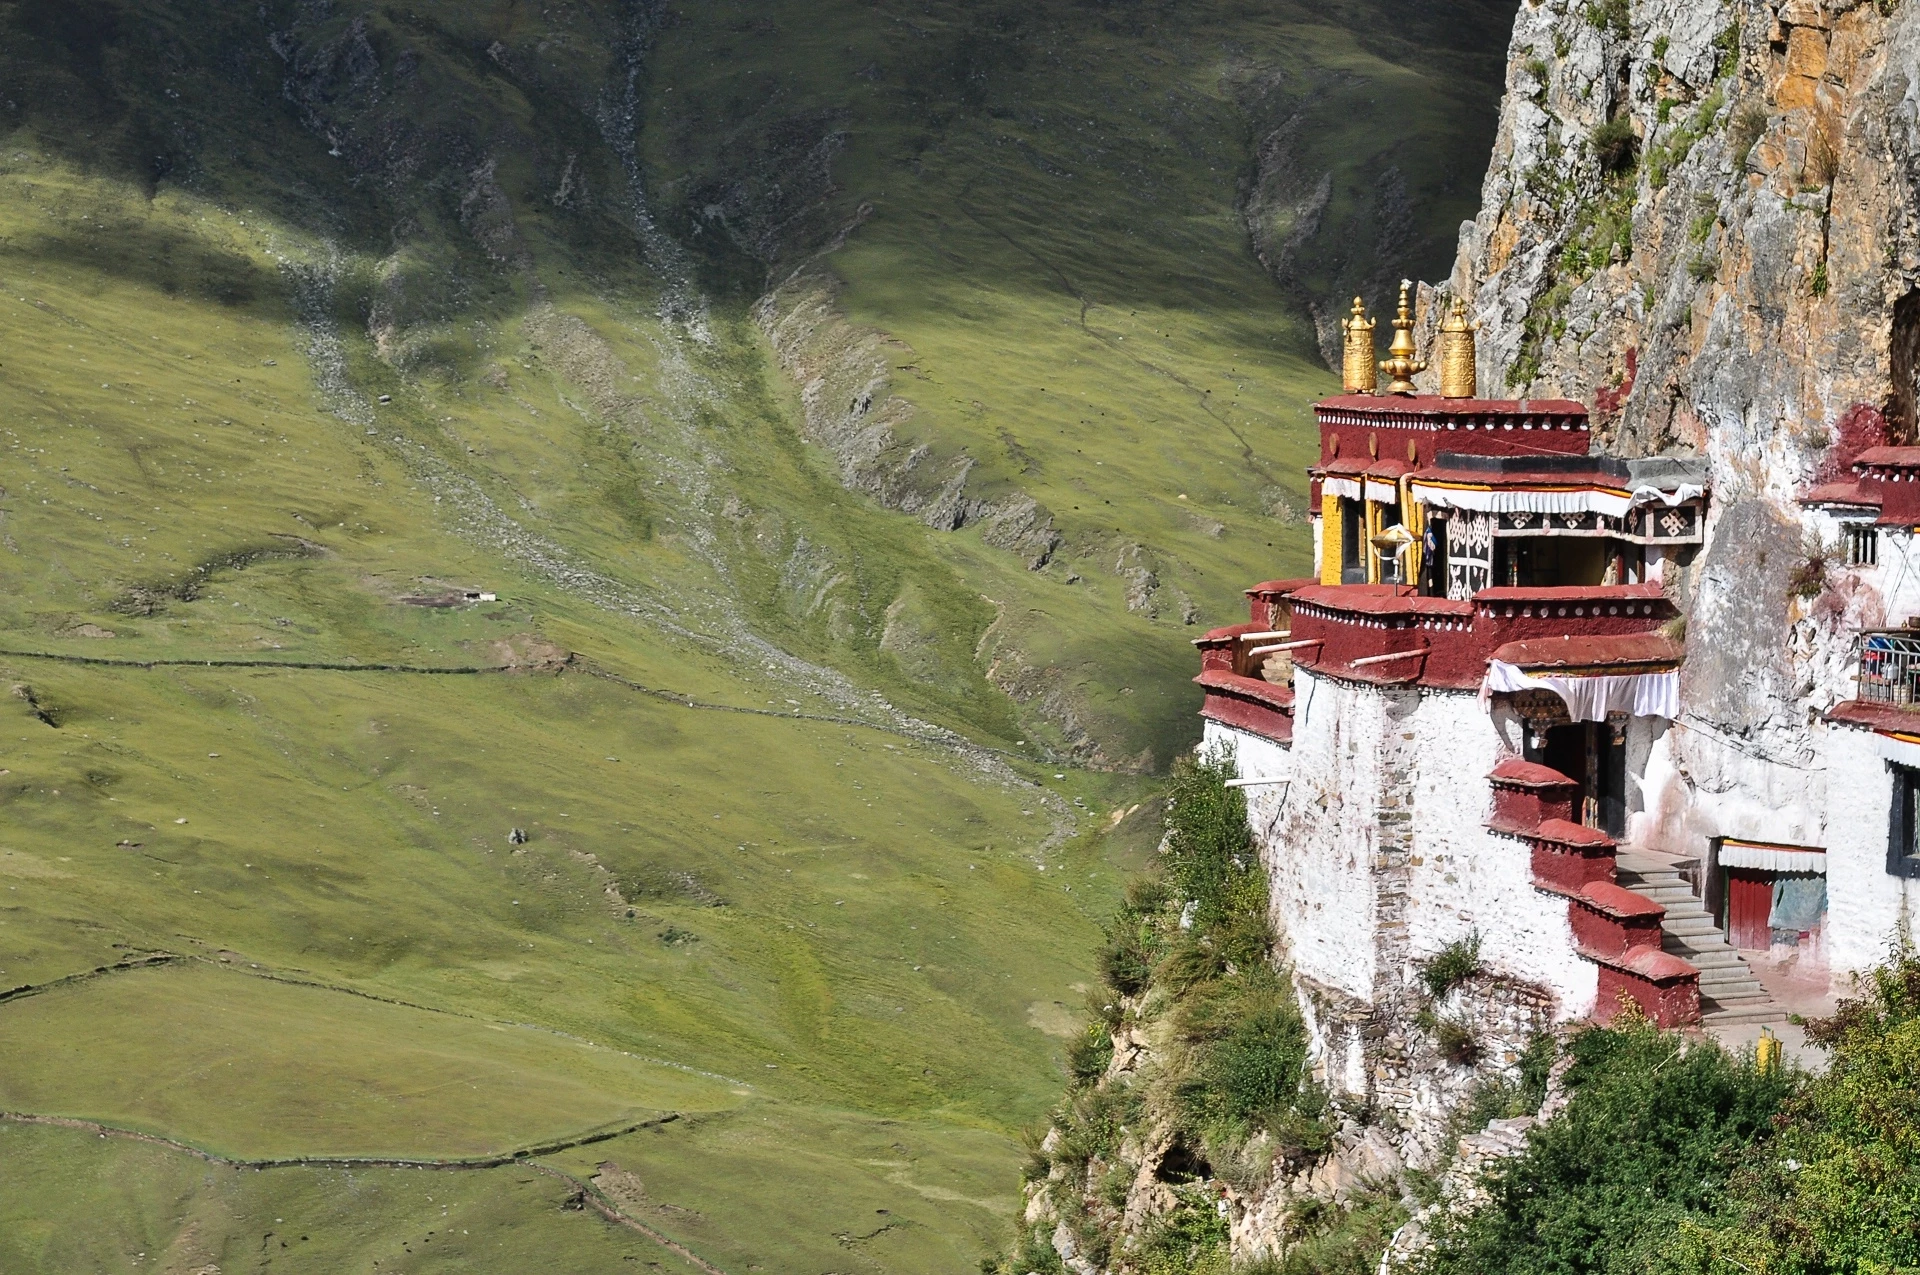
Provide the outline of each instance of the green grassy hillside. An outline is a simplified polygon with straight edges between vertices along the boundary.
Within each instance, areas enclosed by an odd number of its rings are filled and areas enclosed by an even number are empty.
[[[1005,1236],[1015,1207],[1020,1132],[1048,1106],[1116,883],[1152,849],[1151,771],[1193,738],[1190,626],[1239,612],[1241,586],[1298,567],[1305,402],[1323,389],[1297,273],[1276,284],[1246,246],[1260,143],[1317,84],[1390,84],[1441,154],[1473,142],[1471,55],[1366,43],[1372,9],[1317,16],[1229,4],[968,6],[267,3],[87,3],[0,6],[0,672],[0,1165],[0,1270],[598,1270],[965,1271]],[[853,376],[888,429],[863,470],[823,405]],[[1377,146],[1344,152],[1335,189],[1363,189]],[[1364,199],[1326,214],[1369,243]],[[1433,189],[1422,216],[1457,215]]]

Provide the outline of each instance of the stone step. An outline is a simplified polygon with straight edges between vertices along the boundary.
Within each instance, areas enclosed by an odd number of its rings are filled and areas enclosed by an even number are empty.
[[[1725,1008],[1709,1004],[1703,997],[1702,1006],[1702,1026],[1714,1027],[1764,1023],[1784,1022],[1787,1016],[1785,1011],[1770,1001],[1750,1007],[1743,1005]]]
[[[1641,885],[1630,888],[1643,895],[1669,905],[1677,904],[1699,906],[1703,906],[1698,898],[1690,890],[1683,886],[1652,886]]]
[[[1703,914],[1697,917],[1666,918],[1663,927],[1666,933],[1682,937],[1707,936],[1717,936],[1720,932],[1710,916]]]
[[[1746,963],[1731,949],[1722,948],[1703,950],[1694,949],[1686,952],[1685,959],[1702,970],[1723,968],[1740,970],[1746,973]],[[1685,945],[1663,945],[1663,949],[1677,955],[1681,954],[1677,949]]]

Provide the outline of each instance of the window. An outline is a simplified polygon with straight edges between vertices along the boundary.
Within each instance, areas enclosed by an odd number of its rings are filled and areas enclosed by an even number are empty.
[[[1878,533],[1877,526],[1861,524],[1844,527],[1844,541],[1847,566],[1877,566]]]
[[[1920,841],[1915,840],[1920,823],[1920,770],[1889,763],[1893,784],[1887,869],[1890,874],[1903,877],[1920,877]]]

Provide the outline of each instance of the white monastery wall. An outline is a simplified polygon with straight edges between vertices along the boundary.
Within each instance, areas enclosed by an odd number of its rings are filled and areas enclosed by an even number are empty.
[[[1300,975],[1358,998],[1372,1000],[1380,972],[1376,956],[1377,888],[1373,866],[1379,847],[1377,803],[1387,779],[1385,743],[1401,731],[1397,721],[1411,695],[1334,682],[1297,669],[1291,782],[1281,793],[1262,793],[1250,807],[1269,875],[1272,915]]]
[[[1598,967],[1576,956],[1566,900],[1533,888],[1529,844],[1519,839],[1492,834],[1484,826],[1491,809],[1491,788],[1485,777],[1506,754],[1475,693],[1429,691],[1409,719],[1416,758],[1412,785],[1413,847],[1407,916],[1408,959],[1400,977],[1414,979],[1414,962],[1477,930],[1481,934],[1483,959],[1494,973],[1545,987],[1555,997],[1555,1017],[1564,1020],[1590,1013],[1597,995]]]
[[[1830,732],[1832,815],[1827,849],[1829,908],[1825,929],[1829,968],[1835,975],[1864,971],[1884,961],[1895,939],[1912,936],[1915,908],[1920,905],[1920,881],[1887,872],[1889,822],[1894,786],[1887,762],[1920,768],[1920,747],[1862,729],[1835,727]]]

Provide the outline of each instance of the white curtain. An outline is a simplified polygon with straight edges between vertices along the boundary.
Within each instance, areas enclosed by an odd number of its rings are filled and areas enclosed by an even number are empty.
[[[1373,502],[1390,504],[1398,502],[1399,497],[1398,484],[1368,478],[1365,491],[1366,499]]]
[[[1322,479],[1322,489],[1324,494],[1329,494],[1351,500],[1361,500],[1361,484],[1357,479],[1341,477],[1327,477]]]
[[[1483,703],[1491,693],[1509,693],[1531,689],[1550,690],[1564,700],[1573,721],[1604,721],[1610,713],[1619,712],[1634,716],[1657,716],[1671,720],[1679,717],[1679,679],[1677,670],[1658,673],[1564,677],[1531,675],[1513,664],[1491,659],[1481,695]]]
[[[1722,843],[1718,861],[1721,866],[1778,872],[1826,874],[1826,855],[1824,851],[1785,848],[1749,844],[1728,840]]]
[[[1650,486],[1637,487],[1632,494],[1632,503],[1636,506],[1651,503],[1657,500],[1669,506],[1675,506],[1705,494],[1705,487],[1696,484],[1682,483],[1673,492],[1665,492]]]
[[[1633,507],[1633,498],[1616,492],[1593,489],[1550,491],[1515,489],[1472,490],[1427,485],[1416,481],[1411,484],[1413,499],[1433,507],[1499,513],[1522,512],[1553,514],[1597,512],[1609,517],[1622,517]]]

